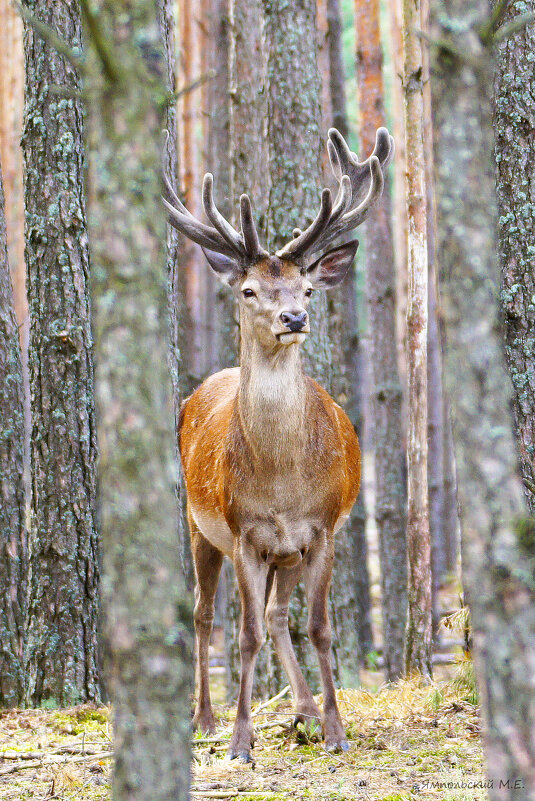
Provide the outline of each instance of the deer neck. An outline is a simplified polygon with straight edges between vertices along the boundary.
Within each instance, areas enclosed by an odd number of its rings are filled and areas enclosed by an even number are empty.
[[[272,464],[279,468],[289,463],[295,463],[304,440],[306,389],[305,377],[302,369],[299,345],[278,346],[268,350],[242,326],[241,336],[240,379],[238,398],[239,415],[243,432],[255,458]]]

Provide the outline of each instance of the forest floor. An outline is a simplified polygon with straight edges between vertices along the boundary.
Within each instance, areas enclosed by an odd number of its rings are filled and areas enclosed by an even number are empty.
[[[303,731],[292,729],[291,703],[287,697],[256,710],[255,723],[257,737],[252,764],[229,761],[226,751],[235,710],[225,705],[217,705],[218,729],[216,738],[195,737],[193,741],[193,799],[242,799],[246,801],[299,801],[309,799],[380,801],[407,801],[411,799],[434,799],[438,801],[483,801],[487,796],[484,786],[478,709],[467,698],[471,697],[470,683],[458,678],[426,684],[416,680],[387,685],[374,692],[363,690],[338,690],[338,700],[351,747],[345,754],[326,753],[321,742],[310,742]],[[35,710],[5,711],[0,716],[0,801],[47,800],[107,801],[110,797],[110,767],[112,751],[110,708],[86,705],[62,710]]]
[[[457,622],[441,628],[442,651],[446,650],[449,663],[434,666],[435,681],[430,684],[411,679],[384,686],[379,670],[361,670],[361,688],[340,690],[336,693],[351,749],[343,754],[327,754],[321,742],[310,742],[304,731],[292,729],[293,716],[289,694],[268,705],[254,704],[256,740],[253,763],[244,764],[225,756],[236,710],[225,703],[223,630],[215,628],[211,649],[211,691],[218,723],[216,738],[193,738],[192,801],[223,799],[242,801],[405,801],[487,801],[480,734],[480,726],[470,662],[451,664],[452,658],[463,659],[459,638],[462,628],[462,615]],[[0,712],[0,801],[110,801],[110,780],[112,737],[110,708],[85,705],[68,709],[41,709]],[[373,520],[373,486],[365,488],[370,529],[368,533],[373,625],[377,644],[381,642],[381,622],[378,542]],[[459,584],[454,580],[440,591],[439,607],[446,615],[459,607]],[[365,476],[373,475],[372,465],[366,464]]]

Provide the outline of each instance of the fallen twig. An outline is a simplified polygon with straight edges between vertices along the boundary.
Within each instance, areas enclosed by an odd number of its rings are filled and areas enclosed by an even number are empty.
[[[10,774],[21,770],[35,768],[45,767],[49,765],[68,764],[83,763],[87,761],[91,761],[102,758],[110,758],[114,755],[112,750],[107,752],[102,752],[85,756],[78,756],[44,755],[41,759],[31,760],[28,759],[6,768],[0,770],[0,776]]]
[[[286,696],[290,689],[290,685],[286,685],[278,694],[264,702],[261,703],[253,713],[252,718],[259,714],[261,710],[266,708],[272,704]]]
[[[192,795],[201,796],[208,799],[221,799],[244,798],[267,799],[280,797],[281,793],[258,791],[243,791],[239,790],[223,791],[190,790]]]
[[[291,729],[293,724],[282,721],[271,721],[266,723],[255,726],[255,730],[258,731],[269,729],[274,727],[279,726],[286,729]]]

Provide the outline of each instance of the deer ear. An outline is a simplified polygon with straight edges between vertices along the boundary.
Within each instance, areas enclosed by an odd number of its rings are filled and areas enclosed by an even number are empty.
[[[307,270],[307,276],[315,288],[322,289],[329,289],[340,283],[346,275],[352,263],[359,245],[358,240],[354,240],[348,243],[329,251],[311,265]]]
[[[206,248],[202,247],[202,250],[210,266],[220,280],[224,283],[231,285],[243,272],[236,260]]]

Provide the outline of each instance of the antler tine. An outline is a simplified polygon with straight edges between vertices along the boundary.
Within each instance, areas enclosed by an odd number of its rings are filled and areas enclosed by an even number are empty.
[[[394,141],[385,127],[381,127],[377,130],[375,145],[371,155],[364,162],[359,162],[356,154],[351,151],[344,138],[337,129],[331,128],[328,133],[330,146],[329,154],[333,171],[338,180],[341,180],[340,174],[349,176],[351,180],[353,197],[351,201],[355,204],[360,203],[367,194],[369,188],[368,183],[370,176],[370,161],[373,156],[377,157],[383,170],[387,167],[394,155]]]
[[[236,256],[235,251],[223,238],[216,230],[195,219],[189,212],[184,213],[170,204],[166,199],[162,197],[162,201],[168,212],[168,219],[170,224],[194,242],[210,250],[221,253],[228,256]]]
[[[369,188],[366,196],[359,205],[349,211],[333,221],[332,217],[328,227],[323,234],[315,244],[314,248],[314,252],[318,252],[329,244],[340,235],[348,232],[359,226],[367,217],[371,209],[381,195],[384,187],[384,178],[380,161],[376,156],[371,156],[368,167],[371,178]]]
[[[370,184],[367,194],[360,204],[343,216],[340,223],[344,231],[356,227],[361,224],[368,215],[370,210],[382,194],[384,186],[384,177],[381,163],[377,157],[372,155],[369,160]]]
[[[329,189],[324,189],[322,193],[320,209],[315,219],[308,228],[278,251],[277,254],[280,258],[290,256],[297,258],[309,251],[325,229],[329,222],[332,210],[332,197]]]
[[[246,256],[246,250],[242,239],[238,233],[223,216],[216,207],[213,197],[213,175],[207,172],[204,177],[202,195],[202,202],[205,213],[216,229],[233,250],[234,255],[242,257]]]
[[[189,210],[185,206],[180,199],[173,188],[168,176],[164,171],[163,176],[164,187],[169,200],[171,204],[183,214],[191,218],[191,219],[195,219]]]
[[[331,216],[330,225],[335,222],[346,213],[350,207],[352,199],[352,191],[351,182],[349,176],[343,175],[340,181],[338,193],[333,208]]]
[[[253,259],[258,256],[266,255],[264,250],[260,245],[259,239],[253,216],[251,201],[247,194],[242,194],[240,198],[240,218],[243,241],[247,257]]]
[[[372,153],[364,162],[360,162],[337,129],[331,128],[328,134],[327,146],[332,169],[339,186],[334,206],[328,189],[323,191],[322,206],[316,218],[306,231],[302,232],[296,228],[293,233],[294,238],[276,254],[281,257],[301,257],[306,254],[317,253],[339,236],[355,228],[364,221],[370,210],[382,193],[384,185],[384,171],[392,159],[394,152],[394,141],[385,128],[379,128],[376,133],[375,147]]]

